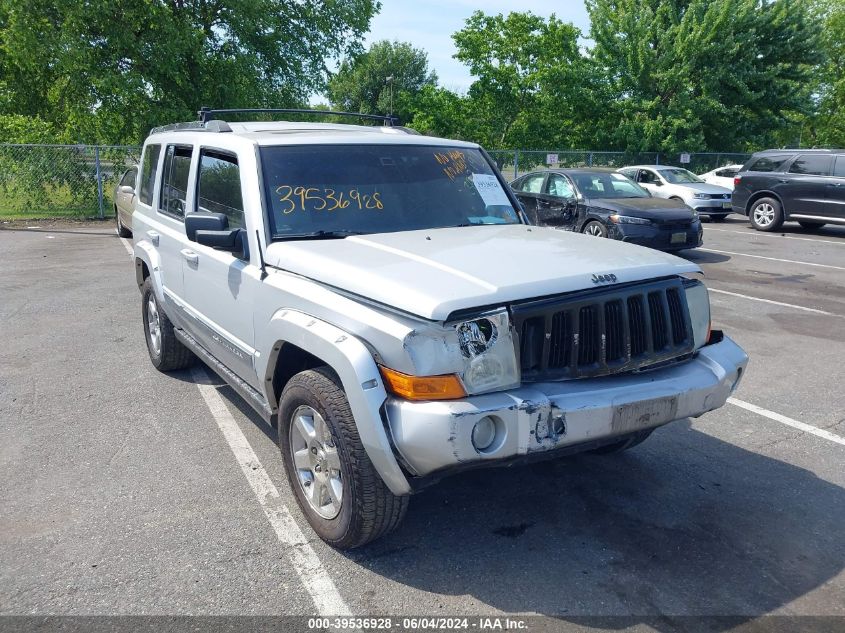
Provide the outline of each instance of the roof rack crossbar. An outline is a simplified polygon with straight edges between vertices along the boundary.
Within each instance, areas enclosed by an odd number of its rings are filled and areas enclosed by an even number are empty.
[[[215,115],[241,113],[272,113],[320,115],[328,115],[358,117],[364,119],[380,121],[387,126],[395,126],[399,125],[399,118],[391,115],[377,115],[351,112],[327,110],[297,109],[257,108],[233,109],[213,109],[206,107],[202,107],[198,112],[200,122],[204,124],[208,121]]]

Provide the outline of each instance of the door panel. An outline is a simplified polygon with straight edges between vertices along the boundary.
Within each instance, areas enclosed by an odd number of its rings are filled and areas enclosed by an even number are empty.
[[[805,154],[797,157],[791,164],[787,173],[782,175],[774,175],[779,180],[773,189],[782,197],[787,216],[794,214],[804,214],[821,216],[826,214],[826,199],[827,187],[829,183],[832,164],[832,156],[821,154]]]
[[[833,175],[829,180],[826,191],[826,210],[825,217],[829,217],[839,220],[845,220],[845,155],[836,156]]]
[[[260,284],[258,267],[229,253],[188,241],[180,254],[185,283],[186,309],[191,322],[190,331],[207,350],[244,380],[256,388],[260,387],[254,369],[254,339],[253,306],[256,289]],[[223,213],[227,217],[230,228],[245,228],[239,169],[236,157],[204,149],[197,158],[196,199],[190,201],[190,208],[204,212]]]

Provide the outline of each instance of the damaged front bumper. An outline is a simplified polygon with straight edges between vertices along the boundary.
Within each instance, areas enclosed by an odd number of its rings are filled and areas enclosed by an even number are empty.
[[[723,406],[740,381],[748,360],[744,351],[725,336],[722,341],[701,348],[691,360],[658,369],[622,375],[560,382],[534,383],[517,389],[451,401],[413,402],[390,397],[386,404],[386,414],[395,448],[406,469],[413,475],[421,477],[466,466],[481,465],[498,460],[512,460],[543,452],[582,445],[589,447],[599,442],[659,426],[675,420],[697,416]],[[485,449],[479,450],[473,442],[473,430],[479,422],[484,425],[483,441],[489,440],[491,428],[495,429],[495,438]]]

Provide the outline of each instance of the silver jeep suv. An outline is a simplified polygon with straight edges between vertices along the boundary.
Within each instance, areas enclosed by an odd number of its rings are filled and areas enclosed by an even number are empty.
[[[743,351],[721,332],[711,330],[708,294],[695,264],[654,250],[528,225],[516,199],[485,152],[476,144],[421,136],[386,119],[378,126],[283,122],[227,123],[202,110],[200,122],[154,130],[144,144],[132,222],[137,281],[141,291],[144,330],[152,364],[162,372],[185,368],[199,357],[278,430],[279,445],[289,481],[306,519],[323,540],[341,549],[359,546],[392,531],[406,512],[409,495],[444,476],[468,468],[592,450],[605,453],[627,449],[643,441],[657,426],[720,408],[738,384],[748,359]]]

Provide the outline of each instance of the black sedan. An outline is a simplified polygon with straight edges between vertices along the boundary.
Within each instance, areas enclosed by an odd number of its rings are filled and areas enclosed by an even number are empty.
[[[598,237],[607,237],[667,251],[694,248],[702,244],[702,227],[697,213],[682,202],[652,197],[647,191],[622,174],[594,169],[564,169],[560,170],[532,172],[514,180],[510,185],[523,206],[530,221],[534,224],[581,232]]]

